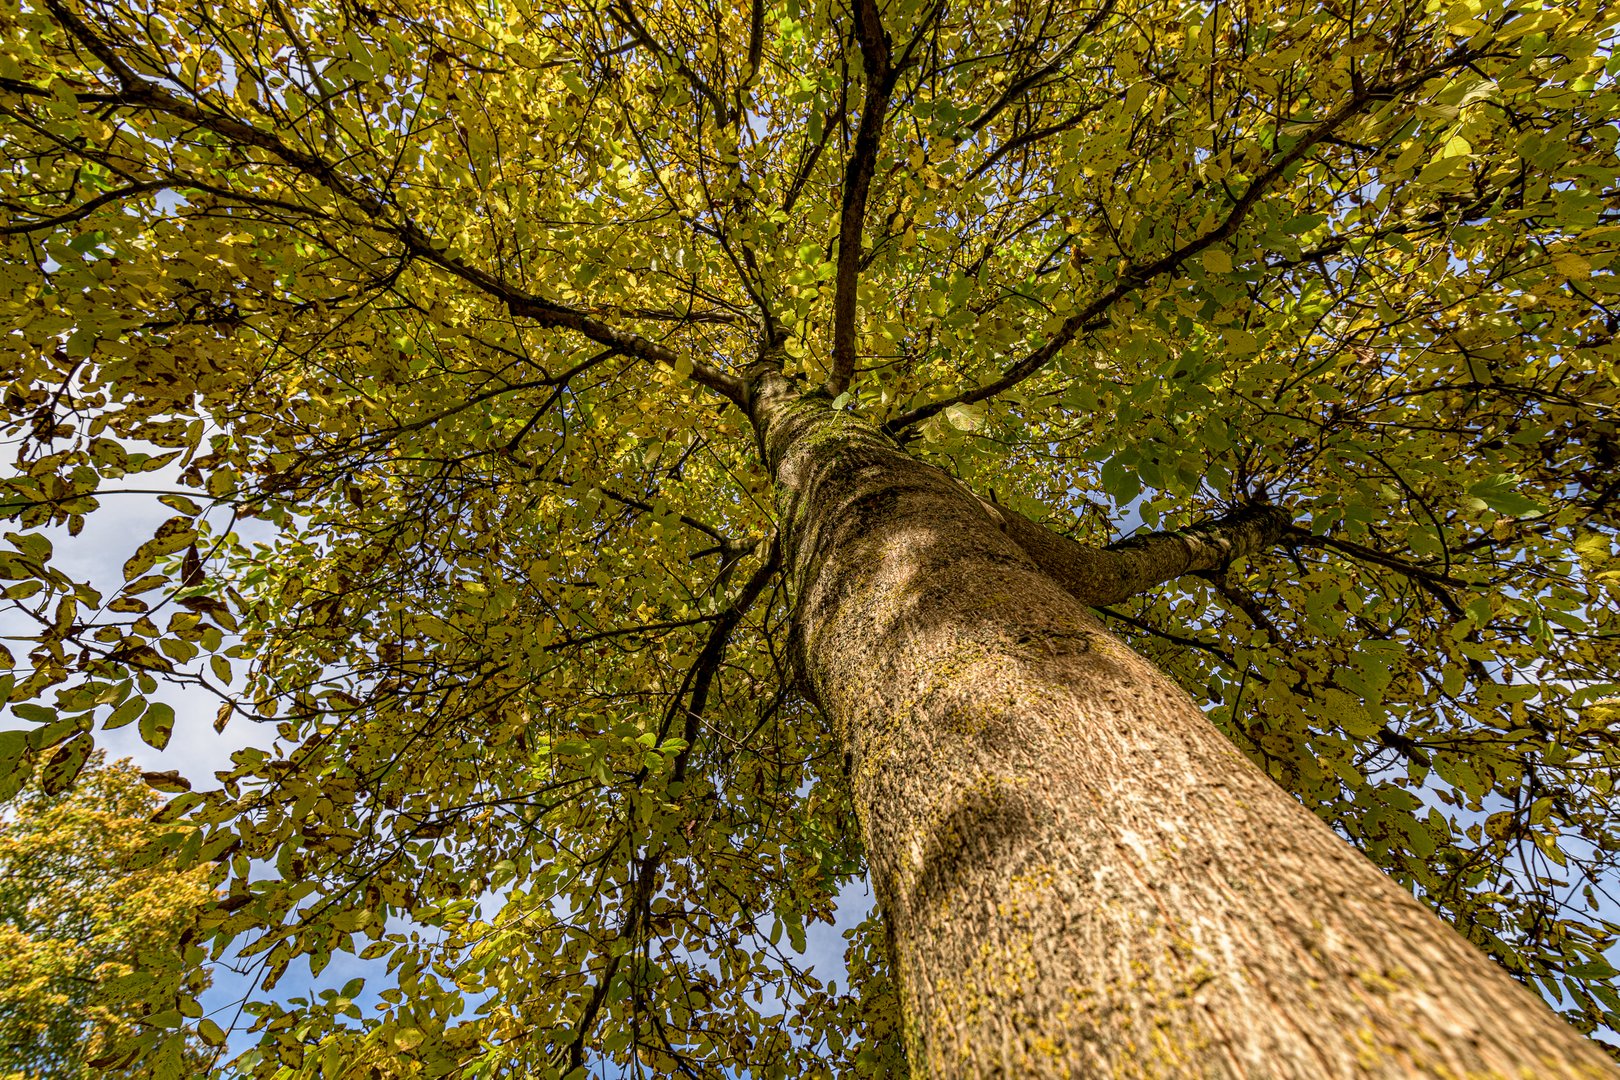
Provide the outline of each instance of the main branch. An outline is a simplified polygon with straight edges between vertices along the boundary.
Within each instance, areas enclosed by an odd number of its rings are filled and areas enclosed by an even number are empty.
[[[121,88],[116,96],[96,95],[97,101],[172,115],[238,144],[260,150],[306,176],[358,209],[373,227],[395,238],[410,256],[431,263],[504,304],[513,316],[531,319],[544,326],[572,330],[623,353],[685,373],[697,383],[735,402],[741,402],[741,381],[717,368],[678,355],[673,349],[597,319],[582,310],[544,298],[453,255],[389,201],[349,180],[335,165],[312,152],[288,144],[274,134],[221,112],[209,111],[179,97],[133,70],[89,25],[57,0],[45,0],[45,6],[69,33],[110,71]]]
[[[857,28],[866,81],[865,95],[854,145],[845,170],[834,294],[832,366],[824,389],[835,397],[847,387],[854,373],[858,284],[865,214],[883,126],[894,84],[894,74],[889,37],[883,28],[875,0],[855,0]]]
[[[1239,557],[1264,550],[1283,539],[1291,526],[1288,512],[1273,505],[1255,505],[1186,529],[1145,534],[1100,549],[1070,539],[1005,506],[982,503],[1001,529],[1046,573],[1072,595],[1092,608],[1111,605],[1181,576],[1219,569]]]
[[[956,404],[972,404],[992,398],[1039,372],[1080,332],[1094,327],[1118,301],[1183,265],[1190,258],[1211,247],[1232,238],[1261,197],[1314,147],[1328,138],[1376,102],[1389,100],[1416,89],[1439,75],[1479,59],[1480,53],[1463,47],[1433,65],[1394,82],[1361,89],[1323,119],[1252,181],[1218,226],[1156,259],[1126,265],[1111,286],[1077,309],[1044,344],[1004,370],[1000,376],[981,386],[912,409],[888,421],[884,428],[891,433],[902,431]]]

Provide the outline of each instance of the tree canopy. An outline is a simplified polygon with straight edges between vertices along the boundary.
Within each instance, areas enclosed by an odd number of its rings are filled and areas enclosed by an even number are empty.
[[[1275,545],[1105,608],[1111,625],[1188,689],[1235,744],[1347,839],[1584,1030],[1620,1025],[1614,896],[1620,461],[1614,8],[1598,0],[1172,2],[1168,0],[890,0],[643,3],[9,0],[0,5],[0,372],[14,471],[0,482],[8,706],[27,736],[0,735],[0,795],[39,769],[47,791],[66,790],[103,731],[133,724],[153,747],[210,723],[155,699],[160,681],[215,694],[215,725],[264,723],[276,740],[168,802],[153,850],[211,870],[218,889],[197,942],[255,964],[246,1075],[338,1075],[337,1062],[397,1075],[544,1076],[609,1066],[659,1075],[885,1075],[898,1068],[879,914],[852,937],[848,986],[806,970],[797,951],[865,860],[829,724],[792,676],[793,582],[782,575],[770,478],[738,400],[745,370],[763,355],[998,505],[1090,544],[1272,505],[1289,519]],[[59,556],[92,518],[153,497],[173,511],[154,535],[133,538],[116,588],[74,578]],[[280,1002],[269,992],[293,962],[319,972],[341,952],[367,958],[377,1010],[344,993]],[[168,984],[128,1051],[141,1054],[195,1020],[187,990]]]
[[[166,861],[141,865],[140,855],[165,828],[147,820],[163,803],[128,761],[107,764],[98,751],[69,793],[52,796],[34,787],[9,805],[0,829],[0,1075],[24,1080],[173,1075],[206,1062],[205,1045],[177,1031],[157,1043],[146,1059],[127,1071],[111,1067],[125,1056],[119,1048],[147,1023],[146,1004],[183,988],[193,996],[207,986],[209,976],[196,955],[187,963],[179,945],[211,894],[202,867],[179,871]],[[222,1040],[223,1032],[214,1024],[204,1034]]]

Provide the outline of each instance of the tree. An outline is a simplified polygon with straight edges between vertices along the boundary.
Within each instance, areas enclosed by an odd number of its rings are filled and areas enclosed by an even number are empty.
[[[147,820],[163,805],[129,761],[107,764],[97,751],[70,792],[54,795],[32,785],[10,805],[0,829],[0,1076],[30,1078],[178,1075],[181,1063],[205,1064],[202,1048],[176,1036],[162,1040],[156,1053],[144,1063],[124,1063],[114,1048],[153,1020],[139,1006],[185,989],[192,997],[208,983],[198,961],[179,963],[178,945],[210,895],[203,870],[149,864],[132,873],[125,865],[163,829]]]
[[[256,4],[32,0],[3,9],[6,410],[17,453],[1,571],[29,660],[2,684],[31,733],[11,764],[72,772],[102,729],[131,724],[161,748],[178,718],[152,695],[162,680],[219,695],[217,723],[274,723],[276,742],[165,809],[178,859],[215,868],[205,939],[259,963],[249,1075],[856,1075],[1130,1075],[1605,1075],[1607,1058],[1508,977],[1535,987],[1583,1032],[1620,1022],[1613,945],[1617,467],[1614,10],[1594,0],[1179,5],[1158,0],[539,5],[394,0]],[[67,574],[52,545],[124,500],[158,497],[174,515],[133,550],[111,592]],[[881,913],[851,940],[855,993],[803,968],[804,931],[864,871]],[[356,984],[290,1003],[268,995],[289,964],[358,952],[384,990],[371,1015]]]

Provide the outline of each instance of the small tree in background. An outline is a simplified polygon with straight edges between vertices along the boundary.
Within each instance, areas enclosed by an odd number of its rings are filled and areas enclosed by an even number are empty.
[[[207,970],[194,963],[183,971],[181,940],[210,894],[203,870],[179,871],[161,864],[140,867],[142,850],[167,827],[149,820],[164,804],[127,759],[109,764],[98,751],[70,791],[54,795],[34,784],[16,798],[0,828],[0,1076],[32,1078],[179,1075],[178,1068],[200,1066],[200,1047],[178,1035],[163,1041],[145,1061],[124,1061],[107,1051],[146,1023],[163,1023],[165,1018],[148,1016],[148,1006],[165,982],[195,993],[208,984]]]

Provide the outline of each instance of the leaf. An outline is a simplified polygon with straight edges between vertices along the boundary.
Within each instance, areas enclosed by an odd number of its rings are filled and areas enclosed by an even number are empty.
[[[1473,147],[1468,141],[1460,135],[1453,135],[1446,140],[1441,149],[1439,156],[1445,158],[1469,155],[1473,153]]]
[[[123,566],[125,582],[134,580],[153,566],[157,559],[184,549],[193,543],[198,535],[190,520],[182,515],[170,519],[160,526],[153,538],[142,544]]]
[[[0,731],[0,803],[14,797],[31,775],[30,761],[31,753],[26,733],[19,731]]]
[[[1467,164],[1469,157],[1465,154],[1444,155],[1440,153],[1415,177],[1415,183],[1420,186],[1436,185]]]
[[[173,708],[164,702],[153,701],[149,703],[139,722],[139,734],[143,741],[154,748],[161,751],[167,746],[174,726],[175,716]]]
[[[1141,485],[1136,475],[1120,465],[1116,459],[1111,459],[1101,467],[1100,478],[1104,490],[1121,506],[1127,505],[1134,501],[1141,492]]]
[[[166,793],[182,793],[191,791],[191,783],[174,770],[165,771],[148,771],[142,773],[143,779],[150,788]]]
[[[182,587],[193,587],[201,583],[203,578],[202,562],[196,545],[193,541],[184,550],[180,583]]]
[[[1583,281],[1591,277],[1591,263],[1586,257],[1574,252],[1563,252],[1555,254],[1552,258],[1552,266],[1555,271],[1572,281]]]
[[[34,702],[22,702],[11,706],[12,713],[21,719],[42,725],[54,722],[57,717],[57,709]]]
[[[41,769],[41,785],[47,795],[57,795],[70,788],[84,766],[94,745],[94,740],[88,732],[81,732],[54,750]]]
[[[1143,80],[1134,83],[1128,88],[1123,103],[1123,112],[1128,116],[1138,112],[1146,101],[1152,87],[1148,81]]]
[[[113,730],[127,725],[135,720],[145,710],[146,702],[138,696],[132,696],[116,708],[108,717],[103,725],[103,730]]]
[[[158,501],[162,504],[178,511],[183,515],[194,518],[202,513],[203,508],[193,500],[186,496],[172,493],[159,496]]]
[[[963,431],[976,431],[983,426],[985,410],[983,406],[952,405],[945,410],[945,416],[951,426]]]
[[[1511,475],[1501,474],[1470,486],[1467,490],[1469,494],[1477,498],[1489,508],[1504,515],[1515,517],[1527,517],[1547,512],[1545,507],[1517,490],[1517,478]]]
[[[1256,335],[1249,331],[1239,328],[1229,328],[1223,334],[1228,348],[1232,354],[1239,357],[1253,355],[1259,348],[1259,340]]]
[[[1321,697],[1323,715],[1347,734],[1357,739],[1367,739],[1376,734],[1382,725],[1365,707],[1362,702],[1341,690],[1333,688],[1323,690]]]

